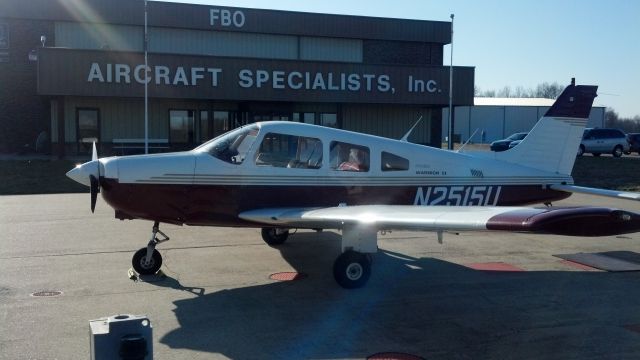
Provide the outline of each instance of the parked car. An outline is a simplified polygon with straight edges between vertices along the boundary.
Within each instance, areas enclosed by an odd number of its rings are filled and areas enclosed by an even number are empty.
[[[513,141],[509,144],[508,148],[510,149],[516,146],[523,141],[521,140],[514,140],[516,141]]]
[[[589,128],[585,129],[582,141],[578,150],[578,157],[586,153],[590,153],[594,156],[599,156],[603,153],[610,153],[615,157],[620,157],[624,153],[629,151],[629,145],[625,133],[619,129],[603,128]]]
[[[626,153],[629,154],[632,152],[637,152],[640,156],[640,133],[630,133],[628,134],[627,135],[627,141],[629,144],[629,151]]]
[[[529,132],[522,132],[520,133],[515,133],[511,135],[505,139],[493,141],[490,145],[490,149],[497,152],[502,151],[508,150],[510,148],[510,144],[515,141],[520,141],[525,138],[528,133]]]

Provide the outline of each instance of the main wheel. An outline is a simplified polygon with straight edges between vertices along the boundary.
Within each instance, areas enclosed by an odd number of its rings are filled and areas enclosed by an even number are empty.
[[[347,251],[339,256],[334,263],[333,269],[334,277],[337,283],[344,288],[349,289],[359,288],[366,284],[371,274],[371,263],[367,256],[368,255],[353,251]]]
[[[132,261],[133,268],[136,272],[142,275],[152,275],[158,272],[162,264],[162,257],[160,253],[154,248],[150,261],[146,264],[145,260],[147,252],[147,247],[139,249],[133,256]]]
[[[276,245],[280,245],[284,243],[287,239],[290,231],[276,228],[262,228],[261,233],[262,238],[267,244],[272,246]]]
[[[585,150],[584,144],[583,146],[582,143],[579,147],[577,154],[578,156],[582,156],[584,154]]]
[[[598,157],[602,154],[600,153],[593,153],[591,154],[595,157]]]
[[[621,157],[623,153],[623,149],[622,146],[618,145],[613,149],[612,155],[613,154],[614,157]]]

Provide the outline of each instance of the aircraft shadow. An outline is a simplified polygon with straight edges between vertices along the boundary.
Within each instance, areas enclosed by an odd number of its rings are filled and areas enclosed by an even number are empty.
[[[221,291],[174,302],[175,314],[180,326],[161,338],[160,342],[172,348],[183,348],[219,354],[235,359],[271,358],[290,359],[316,358],[333,359],[350,357],[365,358],[379,352],[403,352],[431,359],[521,358],[637,358],[640,353],[640,335],[626,328],[640,323],[640,289],[637,273],[618,273],[558,271],[504,273],[475,271],[456,264],[429,258],[414,259],[403,255],[382,251],[374,257],[373,274],[365,288],[354,290],[341,289],[333,280],[331,266],[339,251],[339,237],[332,233],[296,235],[278,249],[295,270],[309,275],[301,281],[279,282]]]

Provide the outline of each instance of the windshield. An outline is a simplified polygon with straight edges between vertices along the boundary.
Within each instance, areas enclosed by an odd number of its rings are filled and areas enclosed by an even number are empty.
[[[223,161],[234,164],[241,164],[244,160],[258,134],[259,129],[257,125],[250,125],[248,126],[242,127],[222,135],[196,148],[195,151],[205,152]]]

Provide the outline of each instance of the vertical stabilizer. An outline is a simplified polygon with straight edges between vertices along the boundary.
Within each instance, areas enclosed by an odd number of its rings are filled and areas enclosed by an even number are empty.
[[[585,127],[587,123],[593,102],[596,96],[597,86],[575,85],[572,80],[572,85],[567,86],[544,116],[540,119],[522,142],[511,149],[496,154],[497,159],[563,175],[570,175],[572,170]]]

